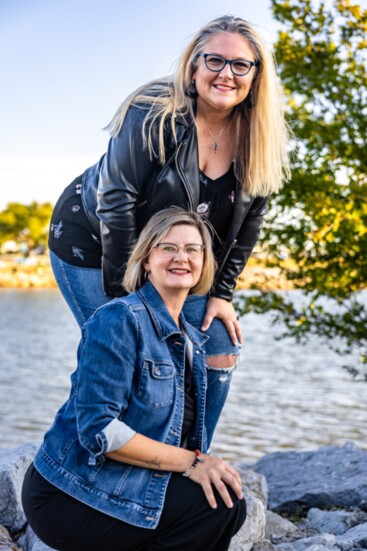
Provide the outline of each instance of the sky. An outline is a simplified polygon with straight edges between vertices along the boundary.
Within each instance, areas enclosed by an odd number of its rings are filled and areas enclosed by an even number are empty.
[[[256,25],[270,43],[275,40],[278,27],[272,16],[269,0],[138,0],[0,0],[0,76],[1,80],[0,121],[0,210],[13,201],[28,204],[32,201],[55,203],[64,188],[87,167],[95,163],[106,150],[109,136],[102,128],[107,124],[124,98],[142,83],[169,74],[174,62],[197,30],[211,19],[227,13],[245,18]],[[367,4],[367,0],[360,0],[361,5]]]

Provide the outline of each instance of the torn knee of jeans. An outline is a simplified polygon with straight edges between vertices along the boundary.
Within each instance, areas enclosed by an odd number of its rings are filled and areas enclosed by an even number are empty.
[[[236,366],[238,358],[238,354],[232,354],[228,355],[223,353],[222,355],[212,356],[207,356],[206,361],[208,367],[216,369],[232,369]]]

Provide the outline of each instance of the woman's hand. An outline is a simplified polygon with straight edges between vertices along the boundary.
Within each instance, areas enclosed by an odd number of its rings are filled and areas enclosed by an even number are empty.
[[[207,304],[207,307],[201,330],[206,331],[210,326],[214,318],[221,319],[225,325],[233,344],[235,345],[243,343],[242,331],[234,308],[232,303],[220,298],[210,297]]]
[[[198,462],[195,467],[189,475],[191,480],[201,485],[210,506],[215,509],[217,504],[213,490],[214,485],[227,507],[233,507],[233,503],[227,487],[228,486],[233,490],[238,499],[243,499],[241,480],[237,471],[222,459],[211,455],[201,454],[200,457],[205,462]]]

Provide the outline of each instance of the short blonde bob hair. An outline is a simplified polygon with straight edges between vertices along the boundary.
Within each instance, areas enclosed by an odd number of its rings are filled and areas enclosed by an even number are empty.
[[[152,216],[142,231],[128,261],[126,270],[123,281],[123,285],[126,291],[131,292],[137,290],[144,285],[146,278],[144,264],[147,260],[152,249],[165,237],[172,227],[179,225],[188,225],[197,228],[201,236],[204,247],[204,261],[201,276],[197,284],[190,290],[190,294],[195,294],[199,295],[208,293],[213,283],[216,265],[214,255],[212,249],[212,241],[207,222],[202,219],[199,214],[176,207],[171,207],[158,212]]]

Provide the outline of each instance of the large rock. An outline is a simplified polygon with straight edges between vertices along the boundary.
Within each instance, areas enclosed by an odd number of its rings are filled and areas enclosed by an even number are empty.
[[[340,551],[340,548],[335,545],[336,539],[334,535],[330,534],[324,534],[320,535],[314,536],[311,537],[295,541],[291,543],[282,543],[276,546],[277,551],[323,551],[325,550]]]
[[[363,523],[350,529],[342,535],[337,537],[337,544],[341,547],[347,543],[352,542],[355,547],[359,546],[361,548],[367,548],[367,523]]]
[[[261,501],[267,510],[268,494],[268,488],[266,478],[262,475],[249,468],[247,468],[242,464],[234,464],[234,466],[240,474],[242,481],[242,485],[244,493],[250,493]]]
[[[11,538],[9,533],[6,529],[6,528],[0,525],[0,551],[20,551],[19,546],[15,545]]]
[[[297,531],[297,527],[293,523],[277,514],[271,511],[266,511],[266,517],[265,538],[270,541],[279,540],[285,536],[294,532]]]
[[[367,522],[367,513],[360,511],[345,511],[341,510],[333,511],[325,511],[315,508],[313,508],[308,511],[306,522],[307,526],[316,529],[319,533],[328,532],[337,535],[344,534],[349,529],[359,524]]]
[[[34,533],[29,525],[25,533],[18,541],[24,551],[56,551],[52,548],[51,548],[41,541]]]
[[[329,549],[337,549],[336,544],[335,546],[336,540],[335,535],[326,533],[293,542],[294,547],[296,551],[303,551],[308,550],[312,548],[319,547],[323,547]]]
[[[245,522],[236,535],[232,538],[229,551],[250,551],[255,543],[262,541],[264,539],[265,531],[265,525],[266,519],[264,506],[260,499],[259,499],[250,493],[245,495],[247,507],[247,516]]]
[[[33,459],[40,444],[32,443],[28,443],[19,447],[8,449],[0,449],[0,524],[6,527],[11,534],[19,531],[24,527],[26,520],[21,505],[21,489],[25,473],[29,465]]]
[[[251,551],[276,551],[276,547],[268,540],[264,540],[262,541],[257,543],[252,547]]]
[[[343,447],[327,446],[314,451],[306,452],[281,452],[273,453],[263,457],[253,466],[254,470],[264,475],[267,479],[269,495],[269,508],[277,512],[291,514],[297,514],[314,507],[323,508],[338,507],[357,507],[367,501],[367,452],[350,443],[346,443]]]

